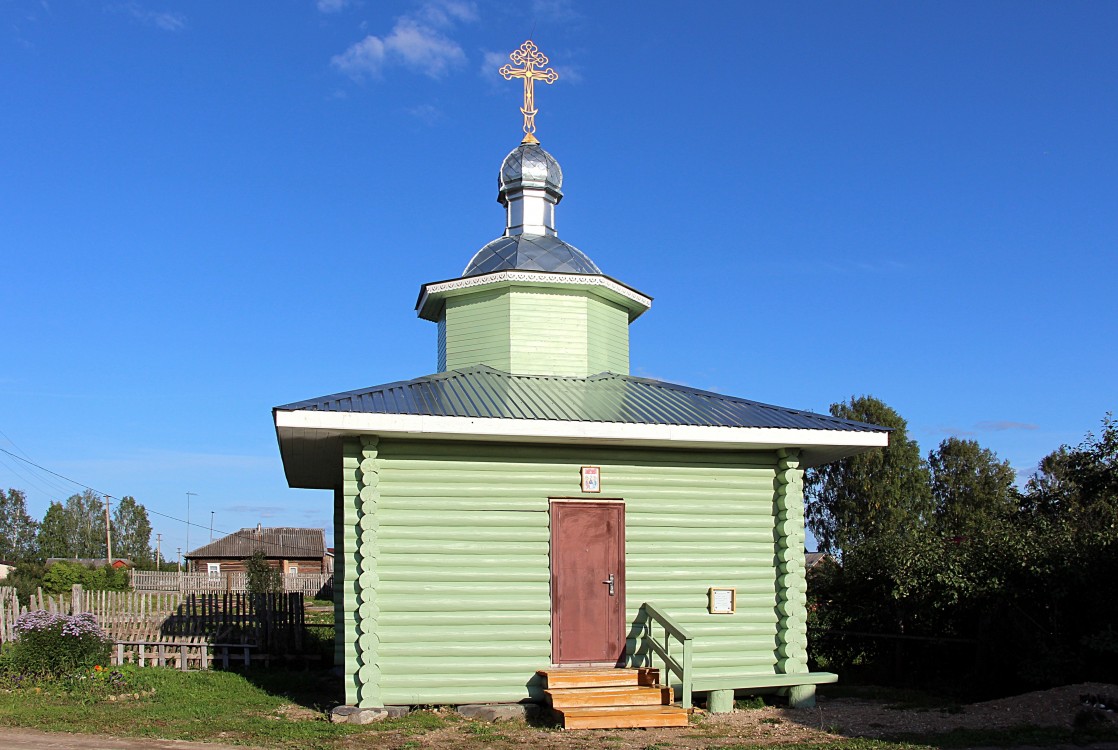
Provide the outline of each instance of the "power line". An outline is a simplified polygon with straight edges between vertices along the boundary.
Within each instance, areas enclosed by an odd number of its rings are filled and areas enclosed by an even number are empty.
[[[12,464],[7,464],[11,470],[15,472],[20,478],[36,487],[38,489],[48,495],[65,494],[67,490],[64,485],[46,477],[37,477],[44,481],[49,489],[46,489],[20,472]],[[7,434],[0,430],[0,435],[6,440],[28,460],[31,460],[30,455],[12,440]]]
[[[109,499],[120,501],[121,498],[96,489],[39,465],[29,459],[21,457],[1,447],[0,452],[59,478]],[[205,529],[205,524],[194,524],[188,521],[145,507],[144,508],[147,513],[172,521],[185,524],[188,528],[194,526]],[[258,541],[255,536],[231,532],[226,532],[216,529],[216,531],[226,536],[253,541]],[[317,548],[310,548],[297,545],[285,548],[290,550],[317,553]]]

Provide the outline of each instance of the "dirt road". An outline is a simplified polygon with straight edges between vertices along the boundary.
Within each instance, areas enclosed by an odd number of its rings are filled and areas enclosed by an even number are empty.
[[[233,746],[203,743],[142,738],[118,738],[62,733],[51,733],[20,729],[0,728],[0,747],[4,750],[249,750],[242,746]]]

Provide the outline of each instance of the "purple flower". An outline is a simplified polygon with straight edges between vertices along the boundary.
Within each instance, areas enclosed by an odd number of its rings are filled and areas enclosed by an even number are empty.
[[[16,620],[15,629],[20,635],[58,631],[62,635],[80,639],[88,635],[103,640],[106,636],[97,623],[96,618],[92,613],[82,613],[75,615],[66,615],[55,613],[51,613],[45,610],[35,610],[22,615]]]

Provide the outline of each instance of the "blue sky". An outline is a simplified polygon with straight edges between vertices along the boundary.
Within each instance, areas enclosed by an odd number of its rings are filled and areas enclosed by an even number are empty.
[[[606,273],[656,298],[652,310],[632,326],[633,373],[816,412],[855,394],[872,393],[901,412],[925,453],[950,434],[977,439],[1026,475],[1060,443],[1077,443],[1115,404],[1118,201],[1118,4],[1108,2],[754,3],[279,0],[270,3],[4,0],[0,3],[0,272],[1,287],[0,447],[114,496],[133,495],[154,512],[183,519],[189,490],[192,522],[228,531],[247,525],[329,525],[329,494],[286,488],[270,418],[274,405],[434,372],[436,328],[413,314],[420,284],[457,276],[475,251],[504,230],[494,179],[502,158],[521,140],[520,87],[494,72],[530,33],[562,78],[537,92],[539,139],[565,168],[565,198],[557,213],[560,236],[589,254]],[[0,486],[24,489],[36,516],[78,488],[0,454]],[[186,543],[185,524],[155,515],[168,557]],[[191,547],[209,538],[207,529],[193,529]]]

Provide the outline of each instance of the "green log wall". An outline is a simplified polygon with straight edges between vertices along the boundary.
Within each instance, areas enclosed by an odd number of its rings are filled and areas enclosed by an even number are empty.
[[[576,376],[585,376],[607,371],[622,374],[629,373],[628,311],[620,305],[603,299],[586,290],[512,286],[485,290],[448,299],[438,330],[439,369],[444,372],[481,363],[510,373]]]
[[[802,504],[802,475],[793,456],[779,458],[773,453],[712,452],[401,441],[367,440],[346,445],[343,502],[346,553],[362,573],[344,570],[347,612],[356,614],[344,626],[348,702],[369,705],[511,701],[540,696],[533,672],[550,664],[549,498],[623,499],[626,505],[627,617],[634,623],[641,602],[655,602],[695,634],[695,678],[798,670],[804,627],[800,589],[803,559]],[[707,614],[707,593],[710,586],[737,587],[737,612],[732,615]],[[578,491],[581,465],[602,466],[602,493],[584,496]],[[778,574],[794,584],[792,594],[778,586]]]

